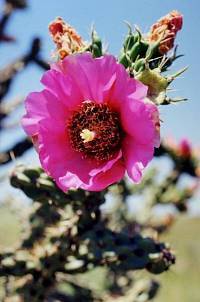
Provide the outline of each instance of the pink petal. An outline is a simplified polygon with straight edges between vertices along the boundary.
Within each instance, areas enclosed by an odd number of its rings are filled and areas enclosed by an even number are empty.
[[[56,182],[59,188],[65,192],[66,192],[70,189],[77,189],[81,187],[82,186],[82,182],[78,177],[78,176],[70,172],[67,172],[64,176],[56,178]]]
[[[123,144],[123,156],[125,163],[126,168],[129,176],[134,182],[138,183],[141,179],[143,170],[152,159],[153,157],[154,152],[154,148],[153,144],[147,143],[149,144],[140,144],[133,140],[135,139],[130,136],[128,136],[124,139]]]
[[[75,56],[68,56],[63,60],[62,65],[62,72],[66,75],[71,78],[78,88],[81,94],[82,101],[87,100],[91,100],[93,99],[91,89],[92,84],[88,82],[88,79],[82,67],[83,64],[90,64],[88,63],[92,61],[92,56],[88,53],[81,54],[83,55],[78,54]]]
[[[116,79],[116,66],[117,68],[116,60],[113,56],[109,55],[93,60],[91,53],[85,53],[83,54],[78,54],[75,56],[69,56],[64,59],[61,66],[59,63],[59,68],[68,76],[72,78],[81,92],[83,101],[88,100],[94,101],[98,103],[103,101],[105,102],[110,90]]]
[[[25,101],[25,105],[27,113],[23,118],[22,121],[22,125],[27,133],[28,135],[32,136],[38,133],[38,125],[39,121],[43,119],[50,118],[52,119],[52,123],[54,123],[54,121],[65,121],[68,114],[66,110],[62,104],[51,92],[47,90],[42,90],[44,91],[38,92],[30,93]]]
[[[153,114],[153,110],[157,110],[156,106],[152,104],[153,105],[146,105],[143,101],[134,99],[130,98],[129,97],[121,108],[121,121],[124,131],[134,138],[134,140],[141,144],[150,144],[155,141],[156,132],[155,131],[155,127],[152,114]]]
[[[82,184],[81,187],[82,188],[86,190],[93,191],[100,191],[104,189],[110,185],[119,181],[124,177],[125,171],[124,162],[123,164],[122,160],[118,160],[111,168],[104,172],[101,172],[99,173],[95,176],[90,179],[90,181],[89,185],[85,184]]]
[[[117,67],[116,72],[116,80],[114,85],[110,93],[110,98],[109,102],[112,106],[113,108],[119,110],[120,112],[121,107],[123,107],[128,97],[131,97],[132,99],[136,99],[138,100],[143,99],[146,97],[148,88],[143,84],[137,80],[133,79],[135,78],[130,78],[124,66],[118,63],[116,66]]]
[[[118,160],[122,158],[122,151],[120,150],[116,156],[112,159],[105,163],[101,164],[96,168],[92,169],[90,172],[90,176],[94,176],[101,172],[105,172],[109,170]]]
[[[44,84],[47,88],[49,90],[62,102],[64,106],[68,108],[68,110],[72,110],[79,104],[83,101],[82,94],[77,83],[70,77],[70,73],[66,75],[58,71],[54,70],[48,70],[43,76],[41,80],[42,84]]]
[[[150,112],[152,121],[153,121],[154,129],[154,146],[158,148],[160,145],[160,121],[158,107],[154,105],[151,101],[147,101],[149,102],[146,102],[146,106],[148,107],[148,111]]]

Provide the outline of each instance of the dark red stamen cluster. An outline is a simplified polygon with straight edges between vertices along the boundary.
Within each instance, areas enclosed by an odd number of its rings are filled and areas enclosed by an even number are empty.
[[[91,101],[84,101],[81,105],[73,114],[68,124],[68,129],[72,147],[77,151],[81,152],[85,157],[90,158],[94,158],[99,161],[105,161],[111,159],[116,152],[120,150],[122,137],[122,131],[120,127],[120,123],[119,118],[117,113],[111,110],[107,104],[97,104]],[[86,142],[81,138],[81,134],[84,129],[87,129],[94,132],[95,136],[93,140]]]

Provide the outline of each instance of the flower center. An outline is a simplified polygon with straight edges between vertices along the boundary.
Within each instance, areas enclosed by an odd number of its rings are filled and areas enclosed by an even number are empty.
[[[72,116],[68,124],[68,128],[70,140],[72,147],[77,151],[82,153],[84,157],[89,158],[94,158],[99,161],[105,161],[111,159],[121,147],[121,142],[123,134],[120,125],[119,117],[117,113],[111,110],[107,104],[97,104],[91,101],[86,101],[81,104],[77,110],[73,112]]]

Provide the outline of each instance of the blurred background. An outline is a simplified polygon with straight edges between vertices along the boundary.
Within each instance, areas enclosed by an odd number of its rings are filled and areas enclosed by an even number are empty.
[[[176,82],[176,91],[172,91],[172,95],[186,97],[189,101],[176,105],[162,106],[161,113],[162,125],[161,129],[163,137],[168,136],[173,137],[178,140],[184,137],[188,138],[195,147],[200,146],[199,116],[200,110],[200,92],[199,87],[200,83],[199,68],[200,38],[199,32],[200,24],[199,12],[200,4],[199,0],[172,0],[164,1],[156,0],[152,1],[148,0],[135,1],[131,0],[119,1],[112,0],[90,1],[92,0],[79,1],[75,0],[71,1],[65,0],[54,1],[44,0],[28,0],[26,9],[16,9],[11,15],[5,27],[5,32],[0,33],[1,40],[0,47],[0,69],[8,72],[7,82],[3,77],[3,72],[0,73],[1,88],[1,101],[6,111],[0,114],[1,119],[0,138],[0,151],[3,155],[0,162],[0,201],[2,205],[0,209],[0,248],[15,245],[19,236],[21,226],[14,210],[10,212],[5,205],[11,202],[14,197],[21,201],[25,200],[23,194],[12,189],[8,182],[7,175],[16,163],[38,163],[37,155],[27,143],[25,134],[19,125],[19,121],[24,112],[23,99],[29,92],[41,90],[40,78],[50,61],[54,46],[48,34],[48,25],[55,17],[60,16],[74,27],[85,40],[89,40],[92,25],[94,26],[109,52],[118,56],[124,37],[127,32],[127,27],[124,21],[129,21],[132,25],[137,24],[143,32],[147,32],[152,24],[162,16],[175,9],[181,12],[184,17],[183,29],[178,34],[177,42],[180,46],[178,52],[185,55],[177,61],[172,72],[188,65],[189,69]],[[155,301],[171,301],[196,302],[200,301],[200,291],[199,287],[200,277],[200,242],[199,238],[200,222],[199,216],[200,212],[199,195],[190,204],[190,215],[186,217],[182,216],[165,237],[174,248],[178,255],[177,265],[172,270],[161,276],[163,287]],[[19,158],[8,152],[16,146],[16,153],[20,153],[20,143],[27,145],[27,151]],[[16,72],[8,68],[12,62],[17,63]],[[4,1],[0,0],[0,15],[3,16]],[[160,163],[164,169],[167,165],[167,162]],[[185,178],[184,182],[190,182],[189,178]],[[27,67],[20,65],[21,60]],[[22,206],[26,208],[26,203]]]

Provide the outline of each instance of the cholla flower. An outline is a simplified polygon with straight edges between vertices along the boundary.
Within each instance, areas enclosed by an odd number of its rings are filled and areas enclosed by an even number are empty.
[[[173,152],[176,156],[184,158],[191,158],[194,150],[193,150],[191,142],[186,138],[181,139],[178,143],[177,143],[173,137],[167,137],[169,138],[165,139],[164,144],[169,150]]]
[[[41,81],[45,86],[44,91],[31,93],[26,100],[26,114],[23,119],[23,126],[28,135],[34,138],[34,142],[39,155],[42,167],[56,182],[59,187],[65,192],[70,188],[80,188],[92,191],[99,191],[116,182],[121,180],[127,170],[129,177],[136,183],[140,181],[143,169],[153,157],[154,147],[159,145],[159,121],[157,108],[153,103],[146,101],[147,87],[138,81],[130,77],[125,69],[113,56],[109,55],[94,59],[90,52],[68,56],[63,60],[53,65],[50,70],[45,73]]]
[[[179,143],[177,150],[178,155],[181,156],[185,158],[187,158],[191,157],[192,153],[192,147],[190,141],[186,138],[184,139],[182,139]]]
[[[64,21],[61,17],[57,17],[49,26],[49,30],[53,40],[56,45],[57,49],[56,53],[57,53],[60,59],[63,59],[70,54],[75,53],[80,51],[85,47],[84,43],[82,39],[75,30],[75,29],[68,24],[64,22]]]
[[[179,30],[181,30],[183,22],[183,17],[180,13],[176,11],[173,11],[163,17],[151,27],[150,33],[148,37],[149,41],[151,42],[155,42],[159,40],[160,39],[162,39],[159,46],[159,51],[162,55],[166,53],[173,48],[176,35]]]

